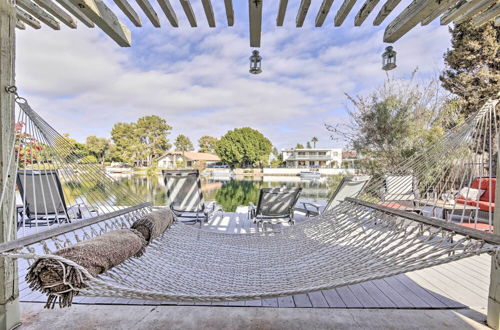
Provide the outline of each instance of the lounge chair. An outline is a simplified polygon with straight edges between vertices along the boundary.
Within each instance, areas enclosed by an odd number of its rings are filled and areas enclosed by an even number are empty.
[[[198,170],[163,170],[162,172],[167,192],[168,204],[170,208],[180,221],[192,221],[197,222],[208,221],[216,212],[223,211],[215,202],[205,203],[201,187],[201,183]]]
[[[320,209],[320,205],[315,203],[309,202],[302,202],[303,208],[297,209],[298,211],[305,212],[306,216],[316,216],[320,214],[331,210],[341,203],[346,197],[357,198],[364,189],[365,189],[371,178],[370,176],[346,176],[348,177],[343,177],[332,196],[328,201],[325,207],[321,213]]]
[[[399,205],[401,208],[413,206],[413,201],[418,198],[418,191],[416,188],[416,184],[414,176],[410,175],[389,175],[384,178],[384,187],[381,191],[381,200],[385,205],[389,207],[398,208]]]
[[[302,188],[261,188],[258,202],[256,207],[253,203],[250,203],[249,212],[249,218],[252,219],[255,223],[260,222],[261,224],[264,220],[279,219],[288,219],[288,223],[294,223],[294,208],[301,192]]]
[[[20,223],[24,222],[31,227],[35,222],[39,225],[50,225],[54,223],[69,222],[73,219],[82,219],[82,209],[87,209],[89,213],[94,213],[98,214],[98,210],[90,209],[83,203],[77,204],[67,207],[60,179],[57,170],[22,170],[18,172],[16,179],[18,187],[24,207],[18,211],[21,216]],[[27,218],[27,222],[24,218],[23,213]]]

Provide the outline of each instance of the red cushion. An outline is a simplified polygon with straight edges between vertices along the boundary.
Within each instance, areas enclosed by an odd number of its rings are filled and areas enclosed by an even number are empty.
[[[481,196],[479,200],[482,201],[486,202],[495,201],[496,182],[496,178],[488,179],[490,178],[475,178],[471,184],[471,188],[485,190],[485,191]],[[490,179],[491,181],[491,201],[490,198]]]
[[[457,198],[456,201],[456,202],[460,204],[464,204],[474,206],[478,206],[480,210],[488,212],[490,211],[490,205],[491,207],[491,211],[494,212],[495,208],[495,203],[491,203],[483,201],[467,200],[461,198]]]
[[[495,226],[491,226],[491,230],[490,227],[488,224],[480,223],[457,223],[461,226],[479,230],[493,233],[494,227]]]
[[[411,208],[397,203],[391,202],[379,202],[378,204],[383,206],[395,209],[407,210],[411,210]]]

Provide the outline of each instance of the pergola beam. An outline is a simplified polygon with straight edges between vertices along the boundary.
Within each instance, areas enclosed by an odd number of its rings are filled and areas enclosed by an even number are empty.
[[[445,11],[447,10],[456,3],[456,0],[445,0],[428,16],[422,20],[421,25],[425,26],[429,24],[440,15]]]
[[[114,0],[115,3],[120,9],[136,27],[141,27],[142,23],[140,17],[127,0]]]
[[[301,1],[296,18],[296,27],[302,27],[308,11],[311,3],[311,0],[301,0]]]
[[[320,28],[323,24],[330,10],[334,0],[323,0],[315,20],[315,26]]]
[[[192,28],[193,27],[197,27],[196,17],[195,16],[191,5],[189,1],[190,0],[180,0],[181,5],[189,22]]]
[[[94,28],[95,26],[96,25],[75,6],[69,1],[71,0],[54,0],[56,1],[65,9],[77,19],[83,23],[85,25],[90,28]]]
[[[171,5],[169,0],[158,0],[160,7],[166,16],[169,21],[170,25],[174,27],[179,27],[178,20],[176,14]]]
[[[201,0],[205,14],[207,18],[207,20],[209,27],[214,27],[216,26],[214,13],[212,5],[211,0]]]
[[[357,0],[344,0],[335,17],[334,21],[334,25],[337,27],[341,26],[354,5],[356,1]]]
[[[16,4],[27,12],[32,15],[37,19],[45,24],[55,30],[60,30],[59,22],[46,12],[39,6],[29,0],[16,0]]]
[[[354,25],[357,26],[361,26],[366,19],[373,10],[380,0],[366,0],[366,1],[360,9],[355,18]]]
[[[15,41],[16,37],[15,28],[17,20],[16,15],[16,9],[10,0],[0,0],[0,186],[5,189],[5,193],[0,204],[0,243],[16,240],[17,230],[17,215],[15,211],[16,200],[15,193],[15,182],[17,162],[16,157],[12,157],[13,147],[15,136],[15,110],[14,95],[4,89],[9,86],[15,86]],[[0,329],[13,329],[20,325],[18,266],[16,259],[6,258],[0,258]]]
[[[261,43],[261,36],[262,14],[262,0],[249,0],[249,21],[250,43],[250,47],[260,47]]]
[[[234,11],[233,7],[232,0],[224,0],[225,7],[227,19],[228,26],[233,26],[234,24]]]
[[[452,8],[450,9],[445,13],[443,15],[440,20],[440,24],[442,25],[446,25],[450,23],[456,18],[465,13],[468,9],[474,5],[474,0],[463,0],[458,3]]]
[[[401,1],[402,0],[387,0],[380,10],[373,22],[373,25],[377,26],[381,24],[385,19],[396,7]]]
[[[16,19],[16,28],[20,29],[21,30],[25,30],[26,28],[25,24],[19,19]]]
[[[493,19],[498,16],[499,20],[500,18],[500,3],[497,3],[489,9],[485,11],[477,16],[472,20],[473,25],[479,27]]]
[[[284,20],[286,13],[288,2],[288,0],[280,0],[279,4],[278,13],[276,21],[276,25],[279,26],[283,26]]]
[[[394,42],[400,39],[405,34],[420,22],[439,6],[441,0],[414,0],[411,4],[400,13],[387,27],[384,34],[384,42]]]
[[[131,32],[123,23],[119,21],[117,17],[105,3],[101,0],[70,0],[72,4],[79,8],[91,20],[119,45],[123,47],[131,47]]]
[[[39,29],[41,28],[41,24],[38,20],[28,13],[24,11],[18,7],[16,7],[16,14],[18,19],[23,22],[35,29]]]
[[[497,2],[497,0],[480,0],[482,1],[478,1],[466,11],[461,15],[457,17],[454,21],[455,24],[458,24],[470,18],[491,6]]]
[[[153,26],[158,28],[160,27],[160,23],[158,15],[148,0],[136,0],[140,8],[141,8],[152,24]]]
[[[71,28],[75,29],[77,26],[77,21],[65,11],[55,4],[53,1],[49,0],[33,0],[34,2],[42,8],[46,10],[47,12],[55,17],[64,24]]]

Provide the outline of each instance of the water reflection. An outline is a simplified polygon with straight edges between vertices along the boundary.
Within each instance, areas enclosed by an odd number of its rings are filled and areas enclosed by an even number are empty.
[[[302,187],[302,192],[300,200],[305,200],[323,203],[330,197],[339,183],[342,177],[338,176],[324,178],[318,181],[302,180],[298,177],[272,177],[267,176],[263,177],[246,177],[230,179],[215,179],[202,177],[202,190],[206,201],[215,201],[223,207],[224,211],[229,212],[234,212],[239,205],[247,205],[251,202],[257,204],[260,188],[281,187]],[[168,203],[165,187],[162,176],[130,175],[115,176],[115,179],[128,188],[142,200],[151,202],[155,205],[165,205]]]

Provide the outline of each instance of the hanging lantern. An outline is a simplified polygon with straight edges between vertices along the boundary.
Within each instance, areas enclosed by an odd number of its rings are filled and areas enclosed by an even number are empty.
[[[382,69],[386,71],[388,71],[396,68],[397,67],[396,62],[396,51],[394,51],[392,46],[388,46],[385,51],[382,55],[383,63]]]
[[[253,50],[252,55],[249,59],[250,59],[250,68],[249,72],[253,74],[258,74],[262,72],[261,66],[261,62],[262,58],[259,54],[259,51],[257,50]]]

